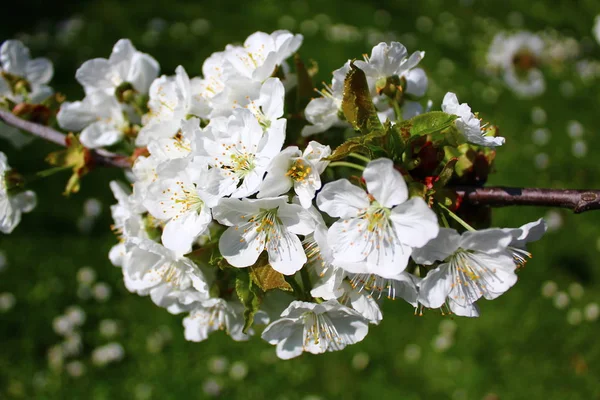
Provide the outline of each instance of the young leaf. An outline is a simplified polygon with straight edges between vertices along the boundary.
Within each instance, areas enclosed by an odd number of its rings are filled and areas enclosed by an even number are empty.
[[[257,264],[249,268],[250,272],[250,278],[253,283],[260,288],[263,292],[267,292],[269,290],[278,289],[286,291],[293,291],[292,287],[285,279],[284,275],[274,270],[269,264],[266,263],[261,265]]]
[[[67,149],[51,153],[46,157],[46,161],[50,164],[56,167],[72,167],[73,173],[67,184],[63,194],[67,195],[78,192],[80,187],[80,178],[90,170],[91,158],[90,153],[80,142],[77,136],[71,133],[69,133],[66,138]]]
[[[261,301],[261,297],[259,296],[258,289],[253,283],[247,271],[241,271],[237,274],[235,286],[237,294],[244,307],[244,322],[243,333],[247,333],[253,323],[255,315],[259,309]]]
[[[351,69],[345,78],[342,108],[346,120],[351,123],[355,130],[359,130],[363,135],[375,132],[383,132],[383,127],[378,117],[376,109],[372,101],[366,77],[363,71],[351,63],[350,65]]]
[[[422,136],[437,133],[451,126],[457,117],[457,116],[438,111],[430,111],[416,116],[407,121],[410,125],[410,136]]]

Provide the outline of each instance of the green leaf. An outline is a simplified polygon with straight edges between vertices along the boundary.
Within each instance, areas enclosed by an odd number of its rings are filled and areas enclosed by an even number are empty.
[[[421,136],[433,134],[441,131],[451,126],[457,117],[457,116],[438,111],[432,111],[418,115],[405,122],[410,123],[410,136]]]
[[[259,294],[258,288],[255,286],[250,278],[248,271],[241,271],[237,274],[235,286],[236,292],[240,300],[244,307],[244,322],[243,333],[247,333],[253,324],[255,315],[259,308],[261,301],[261,297]]]
[[[76,136],[70,132],[65,139],[67,147],[65,150],[58,151],[48,154],[46,161],[50,164],[56,167],[70,167],[74,171],[67,184],[63,194],[67,196],[72,193],[78,192],[80,187],[80,178],[87,173],[90,169],[91,158],[89,150],[84,147]]]
[[[348,73],[345,79],[342,106],[342,110],[347,121],[353,126],[355,130],[359,130],[364,135],[373,132],[383,132],[383,127],[378,117],[376,109],[372,101],[366,77],[363,71],[351,63],[350,66],[351,70]]]
[[[441,188],[445,186],[450,180],[454,174],[455,170],[455,166],[459,160],[457,158],[453,158],[446,163],[442,170],[439,174],[439,180],[435,184],[435,188]]]

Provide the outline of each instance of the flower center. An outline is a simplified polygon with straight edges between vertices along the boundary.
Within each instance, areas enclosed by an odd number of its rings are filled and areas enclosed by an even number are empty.
[[[232,153],[230,156],[231,163],[229,167],[238,177],[242,178],[249,174],[255,167],[255,155],[251,153]]]
[[[335,349],[343,346],[344,342],[331,320],[326,314],[317,314],[311,311],[307,311],[302,316],[305,327],[304,348],[309,347],[311,343],[318,346],[322,340],[327,344],[326,348],[330,348]]]
[[[514,66],[521,72],[526,72],[536,67],[537,65],[537,60],[535,56],[527,49],[520,49],[514,56],[512,61]]]
[[[297,182],[301,182],[305,180],[309,175],[311,171],[311,167],[305,163],[302,159],[296,159],[288,170],[285,175],[289,177],[293,180]]]

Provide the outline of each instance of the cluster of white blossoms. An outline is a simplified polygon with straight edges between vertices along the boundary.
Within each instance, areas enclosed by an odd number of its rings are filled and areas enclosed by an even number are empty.
[[[331,131],[357,124],[345,116],[346,81],[351,69],[363,71],[366,90],[360,102],[372,104],[376,123],[404,127],[396,140],[410,140],[410,118],[429,112],[420,102],[427,88],[427,75],[417,66],[425,53],[408,51],[398,42],[377,44],[365,60],[347,64],[335,71],[332,84],[302,110],[305,126],[290,136],[288,102],[300,80],[286,63],[302,44],[302,37],[283,30],[269,34],[258,32],[247,38],[243,45],[230,45],[206,59],[200,77],[190,77],[181,65],[172,76],[159,76],[159,65],[151,56],[137,51],[127,39],[118,41],[109,59],[87,60],[75,74],[87,94],[82,101],[62,104],[57,121],[65,129],[80,132],[81,143],[88,148],[130,146],[136,158],[129,176],[132,188],[114,181],[110,186],[118,202],[111,209],[119,242],[109,253],[111,263],[122,268],[125,287],[173,313],[186,313],[183,323],[186,340],[203,341],[213,332],[221,329],[237,341],[246,340],[261,328],[263,339],[276,346],[278,357],[287,360],[304,352],[317,353],[339,350],[366,337],[370,324],[378,324],[383,318],[380,306],[384,299],[404,298],[417,312],[427,308],[449,310],[457,315],[478,316],[477,302],[482,296],[492,300],[510,288],[517,280],[516,270],[529,255],[524,244],[542,236],[546,226],[542,219],[519,228],[458,232],[450,227],[431,197],[413,189],[415,181],[399,157],[355,155],[365,163],[360,176],[340,177],[336,168],[352,165],[347,162],[334,162],[335,148],[303,137],[329,132],[319,137],[327,141]],[[460,104],[455,94],[448,92],[439,111],[432,113],[442,122],[438,131],[458,133],[460,143],[469,143],[477,149],[501,147],[505,139],[489,133],[467,104]],[[0,211],[3,232],[12,230],[21,214],[31,208],[23,194],[12,196],[2,180]],[[4,156],[0,161],[0,176],[9,176]]]
[[[0,232],[7,234],[11,233],[21,220],[22,213],[27,213],[34,209],[36,202],[36,196],[34,192],[29,190],[16,192],[11,190],[12,184],[10,181],[12,177],[10,166],[8,164],[6,155],[0,151]]]

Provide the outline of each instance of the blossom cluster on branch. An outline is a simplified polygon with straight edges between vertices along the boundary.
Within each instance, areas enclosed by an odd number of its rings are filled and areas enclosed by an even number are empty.
[[[113,181],[110,186],[118,202],[111,209],[118,242],[108,254],[112,263],[122,269],[126,288],[175,314],[184,313],[184,336],[191,341],[203,341],[214,331],[223,330],[235,340],[246,340],[260,329],[262,338],[275,346],[281,359],[338,350],[364,339],[370,325],[382,322],[380,303],[386,299],[404,299],[419,315],[426,308],[468,317],[479,317],[478,300],[499,297],[517,282],[517,270],[530,257],[525,244],[540,238],[546,230],[543,219],[512,229],[477,229],[489,225],[486,217],[464,206],[453,185],[483,185],[491,171],[496,149],[505,142],[494,127],[486,124],[452,93],[447,93],[440,108],[425,99],[428,83],[426,72],[417,66],[426,54],[420,50],[411,54],[398,42],[377,44],[363,61],[350,60],[333,73],[331,85],[315,92],[312,82],[314,71],[297,53],[304,38],[286,31],[253,34],[241,45],[230,45],[206,59],[200,76],[190,76],[181,65],[173,75],[159,75],[159,63],[124,39],[116,43],[109,58],[88,60],[77,70],[76,78],[86,92],[83,100],[67,102],[47,90],[53,67],[46,59],[32,60],[21,43],[9,40],[0,47],[0,104],[23,118],[57,125],[67,132],[67,149],[50,155],[47,160],[59,170],[73,169],[66,192],[77,191],[80,179],[94,167],[91,149],[107,149],[133,162],[127,176],[132,186]],[[9,233],[32,204],[32,193],[23,191],[22,176],[9,170],[4,155],[0,153],[0,217],[2,232]]]

